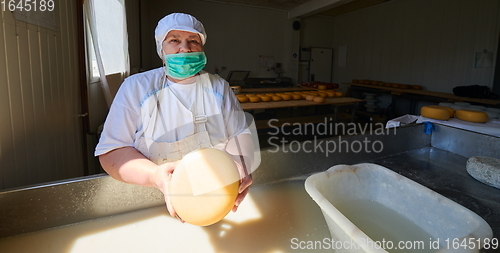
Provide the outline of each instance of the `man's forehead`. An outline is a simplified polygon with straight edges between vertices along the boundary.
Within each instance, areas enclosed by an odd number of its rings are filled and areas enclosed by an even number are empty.
[[[168,32],[167,37],[179,37],[183,35],[181,34],[187,34],[188,37],[199,37],[199,35],[200,34],[187,31],[175,30],[173,30]]]

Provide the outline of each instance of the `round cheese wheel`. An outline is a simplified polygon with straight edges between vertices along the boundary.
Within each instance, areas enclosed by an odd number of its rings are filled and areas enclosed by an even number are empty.
[[[203,226],[207,226],[215,223],[219,221],[227,215],[234,205],[238,192],[239,184],[239,175],[238,170],[233,160],[225,153],[219,150],[212,148],[205,148],[196,150],[186,155],[179,163],[172,175],[169,187],[169,194],[170,200],[177,214],[186,222],[194,225]]]
[[[306,95],[306,100],[312,101],[313,100],[315,96],[313,95]]]
[[[423,106],[421,109],[421,115],[428,118],[440,120],[449,120],[450,118],[450,111],[446,109],[441,106],[433,105],[429,105],[431,106]]]
[[[259,97],[268,96],[266,94],[255,94]]]
[[[246,94],[247,97],[254,97],[258,95],[255,94]]]
[[[320,103],[324,103],[325,102],[325,98],[323,97],[314,97],[313,100],[313,102]]]
[[[279,95],[281,96],[283,100],[287,101],[292,99],[292,95],[288,94],[281,94],[283,95]]]
[[[453,117],[454,117],[455,111],[453,108],[445,106],[443,106],[441,107],[447,110],[448,110],[449,114],[450,114],[450,118]]]
[[[485,112],[481,111],[464,109],[460,109],[456,111],[455,112],[455,117],[461,120],[478,123],[483,123],[487,122],[489,118],[487,114]]]
[[[260,96],[261,101],[266,102],[271,101],[272,100],[271,96]]]
[[[317,89],[318,88],[320,90],[326,90],[327,88],[327,86],[325,85],[318,85]]]
[[[335,92],[326,92],[327,96],[330,97],[335,97]]]
[[[292,97],[294,100],[298,100],[302,98],[303,97],[299,94],[293,94]]]
[[[282,99],[282,97],[280,96],[274,95],[273,97],[272,95],[272,100],[275,101],[281,101]]]
[[[338,97],[342,97],[344,95],[343,92],[335,92],[335,96]]]
[[[274,96],[276,94],[274,93],[268,93],[265,95],[270,96]]]
[[[257,96],[251,96],[250,98],[249,96],[250,102],[260,102],[261,100],[261,98]]]
[[[239,97],[236,98],[240,101],[238,102],[242,103],[249,102],[249,97],[243,96]]]

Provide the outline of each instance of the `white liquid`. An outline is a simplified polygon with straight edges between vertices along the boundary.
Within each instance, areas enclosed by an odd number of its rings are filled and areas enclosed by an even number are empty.
[[[330,237],[326,223],[319,208],[304,190],[303,181],[293,181],[259,186],[252,186],[249,193],[236,213],[231,212],[221,221],[213,225],[205,227],[200,227],[188,224],[183,224],[168,215],[166,207],[161,206],[65,226],[7,238],[0,238],[0,253],[134,253],[143,252],[166,253],[178,252],[223,253],[237,252],[242,253],[331,252],[327,249],[310,250],[306,249],[293,249],[294,245],[291,240],[295,238],[299,241],[319,241]]]
[[[378,242],[385,250],[392,253],[401,252],[436,252],[438,249],[430,249],[430,242],[435,240],[432,236],[407,218],[393,210],[377,202],[370,200],[354,200],[335,205],[335,207],[355,225],[374,241]],[[400,242],[402,242],[401,246],[406,248],[402,249],[397,247]]]

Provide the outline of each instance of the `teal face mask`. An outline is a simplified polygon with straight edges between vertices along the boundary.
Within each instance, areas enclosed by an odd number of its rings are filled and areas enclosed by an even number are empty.
[[[207,62],[207,60],[204,52],[194,52],[190,53],[183,53],[171,54],[165,55],[165,71],[168,76],[178,79],[184,79],[192,76],[196,74],[203,69]]]

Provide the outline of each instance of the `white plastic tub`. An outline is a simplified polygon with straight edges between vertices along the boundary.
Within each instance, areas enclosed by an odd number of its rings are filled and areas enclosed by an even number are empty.
[[[306,191],[320,207],[327,223],[332,237],[330,247],[340,252],[479,252],[479,248],[492,239],[492,231],[489,225],[477,214],[449,199],[419,184],[384,167],[374,164],[365,163],[351,166],[347,165],[336,165],[326,171],[312,175],[306,179],[305,186]]]

